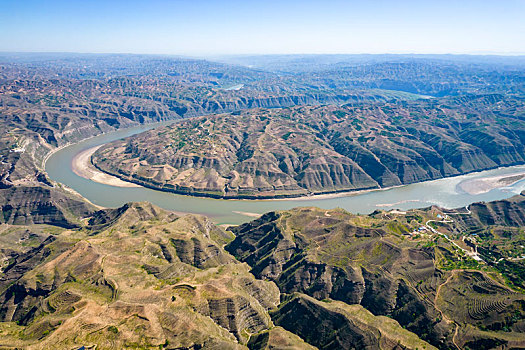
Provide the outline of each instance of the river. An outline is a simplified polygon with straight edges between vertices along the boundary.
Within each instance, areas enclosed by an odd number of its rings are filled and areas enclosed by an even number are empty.
[[[73,158],[79,153],[87,149],[173,122],[173,121],[139,126],[100,135],[61,149],[50,156],[45,165],[50,178],[75,190],[93,203],[105,207],[117,207],[129,201],[147,201],[166,209],[181,212],[197,213],[209,216],[218,224],[239,224],[253,219],[253,215],[275,210],[282,210],[302,206],[315,206],[328,209],[339,207],[354,213],[366,214],[378,209],[407,209],[424,207],[435,204],[447,208],[463,207],[474,202],[504,199],[519,193],[525,189],[525,179],[507,187],[498,188],[479,194],[470,194],[461,190],[457,184],[475,179],[520,173],[525,172],[525,166],[506,167],[454,177],[419,183],[388,189],[329,198],[305,198],[290,200],[224,200],[186,196],[163,192],[141,187],[115,187],[91,181],[75,174],[71,167]]]

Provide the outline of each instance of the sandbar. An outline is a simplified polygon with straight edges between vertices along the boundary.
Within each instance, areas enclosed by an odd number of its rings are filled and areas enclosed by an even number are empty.
[[[518,173],[501,175],[497,176],[483,178],[473,179],[466,180],[458,184],[458,188],[463,191],[471,195],[477,195],[489,192],[493,189],[511,186],[520,181],[525,179],[525,169]]]
[[[251,212],[237,211],[231,211],[234,213],[250,217],[257,218],[258,218],[264,214],[255,213]]]
[[[72,168],[73,172],[79,176],[93,181],[99,183],[113,186],[118,187],[141,187],[140,185],[129,182],[124,181],[114,176],[102,172],[95,167],[91,162],[91,156],[96,150],[103,145],[99,145],[88,149],[81,152],[76,155],[72,160]]]

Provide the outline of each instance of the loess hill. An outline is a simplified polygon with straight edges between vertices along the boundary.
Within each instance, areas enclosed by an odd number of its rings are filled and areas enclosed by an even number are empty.
[[[194,215],[178,216],[146,203],[130,203],[120,208],[98,211],[87,220],[84,227],[71,230],[50,225],[10,226],[0,234],[2,262],[0,280],[0,347],[38,349],[83,347],[101,349],[131,348],[152,349],[316,349],[298,335],[274,324],[270,310],[279,310],[281,292],[274,282],[256,279],[248,265],[238,261],[222,247],[234,238],[232,233],[220,229],[204,217]],[[380,344],[385,350],[401,347],[433,349],[431,345],[421,339],[414,333],[404,329],[396,321],[375,316],[360,305],[324,304],[305,295],[297,295],[336,327],[341,321],[345,330],[338,338],[349,346],[359,345],[371,349]],[[291,310],[290,317],[299,316]]]
[[[331,331],[331,327],[338,329],[340,323],[333,318],[325,320],[330,311],[358,313],[350,308],[360,305],[377,317],[387,317],[395,320],[404,328],[417,334],[420,338],[441,349],[465,349],[518,348],[525,346],[525,305],[523,273],[525,202],[525,192],[508,200],[474,204],[468,213],[465,209],[450,211],[434,207],[404,212],[396,211],[378,211],[367,216],[350,214],[342,210],[325,210],[317,208],[304,208],[268,213],[256,220],[231,229],[237,237],[225,247],[238,259],[249,264],[252,272],[257,278],[274,281],[285,296],[277,309],[270,311],[274,322],[320,348],[327,348],[327,344],[336,344],[333,348],[344,347],[344,341]]]
[[[475,203],[466,210],[444,211],[440,208],[355,215],[342,211],[307,208],[269,213],[254,221],[225,231],[199,215],[176,215],[146,203],[130,203],[116,209],[99,210],[79,196],[48,178],[41,163],[52,150],[94,135],[142,123],[214,113],[232,113],[186,121],[105,147],[99,166],[122,177],[149,186],[188,193],[188,186],[196,187],[199,195],[250,197],[262,190],[264,196],[297,195],[393,185],[523,162],[523,59],[476,58],[477,63],[449,57],[274,57],[246,58],[253,69],[198,60],[132,55],[49,55],[1,54],[0,59],[0,199],[0,349],[118,349],[362,349],[480,349],[525,347],[525,235],[525,195],[489,203]],[[434,98],[409,102],[425,95]]]
[[[525,128],[523,99],[494,94],[489,95],[470,95],[440,99],[426,99],[393,103],[359,103],[342,106],[306,106],[278,109],[256,109],[233,113],[202,117],[163,127],[105,145],[93,155],[92,162],[98,168],[123,179],[158,189],[186,194],[226,198],[258,198],[287,197],[387,187],[441,178],[480,170],[525,163]]]
[[[0,233],[0,347],[8,349],[90,348],[193,349],[463,349],[520,348],[525,346],[525,283],[513,277],[523,268],[523,261],[515,258],[524,254],[522,224],[525,219],[525,193],[510,200],[472,205],[470,214],[462,210],[445,212],[437,207],[407,211],[378,211],[369,215],[354,215],[339,209],[302,208],[268,213],[256,220],[226,231],[199,215],[176,215],[147,203],[129,203],[117,209],[105,209],[92,213],[75,228],[65,228],[49,223],[34,225],[2,225]],[[482,261],[475,261],[468,243],[477,245]],[[433,220],[437,230],[433,231],[423,223]],[[469,241],[462,236],[475,237],[468,232],[478,232],[477,240]]]

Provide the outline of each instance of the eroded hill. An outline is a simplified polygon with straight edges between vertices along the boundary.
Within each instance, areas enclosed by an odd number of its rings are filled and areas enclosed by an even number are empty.
[[[523,120],[524,105],[520,99],[506,98],[501,95],[483,95],[439,100],[429,99],[400,104],[360,104],[343,106],[301,107],[268,110],[258,109],[229,114],[197,118],[113,142],[99,149],[92,157],[92,161],[99,169],[127,180],[158,189],[186,194],[227,198],[257,198],[286,197],[386,187],[423,181],[525,162],[525,124]]]
[[[344,211],[303,208],[269,213],[249,223],[224,231],[202,216],[190,215],[180,216],[146,203],[129,203],[119,208],[100,210],[81,221],[82,227],[69,229],[52,225],[2,225],[0,233],[0,347],[34,349],[95,347],[99,349],[129,348],[168,349],[274,349],[352,349],[394,349],[517,348],[525,346],[525,298],[519,282],[482,252],[478,256],[465,239],[477,224],[478,210],[444,211],[437,207],[407,211],[378,211],[369,215],[354,215]],[[490,232],[509,230],[518,233],[513,236],[502,235],[485,250],[496,253],[507,245],[517,245],[522,238],[515,220],[484,225],[483,230]],[[525,194],[509,200],[486,204],[523,216],[525,212]],[[516,251],[502,259],[522,266],[523,262],[514,258],[525,252]],[[481,248],[483,241],[468,241]]]
[[[465,348],[488,349],[500,346],[504,348],[525,346],[525,299],[522,280],[517,276],[523,272],[523,227],[510,220],[484,225],[483,232],[501,232],[490,239],[483,239],[468,233],[474,226],[464,222],[475,222],[478,212],[474,207],[470,214],[462,210],[448,212],[434,207],[423,210],[376,212],[367,216],[352,215],[342,210],[323,210],[316,208],[305,208],[265,214],[261,218],[233,229],[236,237],[225,249],[252,267],[251,272],[258,278],[274,281],[282,292],[291,296],[271,314],[276,324],[303,337],[313,344],[323,348],[338,341],[329,330],[339,331],[344,321],[319,322],[334,307],[332,299],[354,306],[360,305],[375,315],[389,317],[434,346],[442,349]],[[503,207],[521,217],[525,214],[525,193],[508,201],[493,202],[487,205]],[[505,256],[500,255],[508,246],[515,246],[516,250]],[[295,293],[307,294],[318,301],[299,296]],[[515,232],[513,236],[505,236],[502,232]],[[361,332],[359,340],[368,337]],[[314,327],[317,319],[320,327]],[[341,312],[345,307],[335,308]]]
[[[105,163],[132,172],[119,174],[159,189],[174,180],[173,188],[213,196],[294,195],[393,185],[523,162],[523,70],[519,66],[447,63],[424,59],[386,57],[377,62],[337,62],[320,66],[302,58],[300,67],[263,71],[197,60],[127,55],[98,56],[64,55],[23,56],[12,58],[0,57],[0,259],[0,348],[36,348],[265,349],[364,348],[403,349],[524,347],[524,196],[447,212],[437,208],[408,211],[377,212],[363,217],[337,210],[299,209],[274,213],[226,232],[199,215],[178,216],[146,203],[129,203],[119,208],[99,210],[59,184],[52,182],[42,169],[43,158],[57,147],[118,128],[167,119],[261,107],[313,106],[271,110],[261,109],[187,121],[179,130],[167,128],[134,138],[124,149],[126,162],[117,164],[110,145]],[[459,97],[405,102],[423,97],[418,94]],[[166,166],[165,159],[173,160],[178,168]],[[137,158],[140,171],[132,175]]]
[[[269,310],[275,310],[275,317],[283,317],[286,309],[281,302],[279,289],[273,282],[256,279],[247,264],[241,263],[223,249],[223,245],[234,238],[231,232],[225,232],[203,217],[194,215],[178,216],[146,203],[130,203],[120,208],[97,211],[81,229],[67,230],[52,226],[7,226],[0,236],[3,262],[0,287],[0,346],[35,349],[88,347],[96,345],[96,349],[134,348],[197,349],[223,349],[234,348],[267,349],[274,348],[315,349],[303,340],[304,334],[296,335],[274,324]],[[357,344],[372,348],[379,344],[390,350],[399,346],[433,348],[414,334],[401,328],[396,321],[377,318],[360,306],[325,306],[305,295],[298,294],[296,298],[320,305],[313,308],[338,322],[342,319],[349,330],[338,337],[345,347]]]
[[[267,329],[272,322],[266,310],[279,304],[279,292],[273,283],[256,280],[249,272],[247,266],[239,263],[221,248],[232,237],[202,217],[192,215],[179,217],[147,204],[130,204],[118,209],[97,212],[83,230],[67,231],[45,237],[45,229],[39,233],[32,233],[35,247],[24,252],[10,252],[11,258],[19,263],[3,266],[0,316],[2,320],[0,346],[26,346],[31,348],[74,347],[97,345],[97,349],[111,349],[137,346],[143,348],[193,348],[201,346],[220,348],[238,348],[247,342],[249,335]],[[3,235],[3,239],[16,238],[22,231],[13,228]]]

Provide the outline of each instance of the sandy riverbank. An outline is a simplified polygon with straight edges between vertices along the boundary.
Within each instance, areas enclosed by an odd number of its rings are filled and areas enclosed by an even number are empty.
[[[72,163],[72,169],[75,174],[84,178],[100,183],[113,186],[120,187],[140,187],[142,186],[133,183],[124,181],[118,178],[102,172],[97,169],[92,165],[91,160],[91,155],[102,145],[99,145],[88,149],[78,154],[73,158]]]
[[[250,217],[257,218],[261,217],[263,214],[249,212],[239,211],[234,211],[236,210],[232,211],[234,213]]]
[[[95,182],[118,187],[142,187],[140,185],[122,180],[117,177],[110,175],[99,170],[92,165],[90,160],[92,155],[101,145],[88,149],[76,155],[72,161],[72,170],[77,175]],[[493,189],[510,186],[521,180],[525,179],[525,167],[514,173],[490,177],[464,180],[457,185],[458,189],[471,195],[478,195],[488,192]],[[406,185],[399,185],[386,188],[339,192],[287,198],[261,199],[263,201],[267,200],[278,201],[296,201],[313,200],[328,199],[358,195],[374,191],[383,191]],[[394,203],[377,204],[376,207],[389,207],[406,202],[407,200]],[[240,212],[236,214],[254,217],[260,214]],[[409,200],[416,202],[417,200]]]
[[[408,185],[404,184],[403,185],[399,185],[381,188],[376,188],[360,190],[352,190],[336,192],[307,195],[295,197],[274,198],[270,199],[262,199],[260,200],[283,201],[294,201],[317,200],[332,199],[334,198],[347,197],[365,194],[366,193],[381,191],[385,191]],[[379,204],[376,206],[390,206],[390,204]]]
[[[519,172],[512,174],[507,174],[498,176],[483,178],[466,180],[458,184],[458,188],[463,191],[471,195],[477,195],[481,194],[486,193],[494,189],[499,188],[510,186],[524,179],[525,179],[525,168]]]

